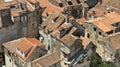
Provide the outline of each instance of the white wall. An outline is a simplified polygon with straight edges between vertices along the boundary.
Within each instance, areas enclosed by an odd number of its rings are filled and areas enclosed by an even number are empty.
[[[5,61],[6,67],[13,67],[12,64],[12,59],[9,57],[5,54]],[[10,60],[10,58],[11,59],[11,63]]]

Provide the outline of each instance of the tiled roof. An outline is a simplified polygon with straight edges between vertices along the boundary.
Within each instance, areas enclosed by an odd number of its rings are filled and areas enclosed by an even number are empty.
[[[51,33],[52,36],[57,36],[57,33],[62,29],[67,29],[72,27],[72,24],[70,23],[63,23],[62,25]]]
[[[60,61],[60,57],[55,53],[51,53],[46,55],[45,55],[42,57],[37,59],[32,62],[32,66],[35,67],[38,65],[38,66],[49,67],[54,64],[59,62]]]
[[[14,50],[13,48],[16,48],[19,43],[21,39],[16,39],[18,40],[14,40],[3,44],[3,46],[9,50],[11,52],[15,51]]]
[[[10,2],[4,2],[4,0],[0,0],[0,10],[6,8],[6,6],[12,5],[18,3],[16,2],[18,1],[14,0]]]
[[[38,40],[34,38],[26,38],[24,37],[22,38],[8,42],[2,45],[5,47],[10,51],[15,53],[20,57],[25,60],[27,60],[32,54],[38,45],[39,46],[44,46],[44,44],[43,44]],[[20,49],[19,50],[24,53],[27,51],[29,51],[29,52],[26,57],[22,57],[19,53],[17,53],[16,49]]]
[[[42,14],[44,16],[46,16],[46,13],[51,13],[53,10],[59,12],[60,14],[63,10],[64,9],[53,5],[47,0],[37,0],[40,2],[40,6],[43,8],[46,7]]]
[[[72,46],[74,42],[79,38],[77,37],[76,37],[73,35],[71,34],[74,33],[76,30],[77,29],[73,27],[69,32],[69,33],[63,36],[60,40],[65,44],[70,47],[71,46]]]
[[[18,5],[18,3],[26,3],[26,5],[25,5],[29,11],[34,11],[35,9],[30,2],[34,3],[35,5],[35,2],[39,2],[36,0],[29,0],[31,1],[27,0],[15,0],[8,2],[4,2],[4,0],[0,0],[0,10],[3,9],[5,9],[9,7],[9,6]],[[20,12],[25,11],[19,7],[20,8],[12,9],[11,12],[12,16],[18,16]]]
[[[51,31],[58,29],[56,28],[60,28],[58,27],[63,24],[65,19],[65,17],[63,15],[56,12],[52,12],[46,19],[44,23],[41,25],[44,26],[45,25],[44,31],[47,33],[49,31],[50,31],[53,32]],[[55,22],[52,22],[52,20],[56,18],[57,17],[58,17]]]
[[[112,24],[120,22],[120,18],[119,20],[120,16],[120,14],[114,11],[109,13],[108,13],[101,17],[96,18],[88,21],[86,22],[93,22],[93,24],[94,24],[103,31],[106,32],[108,32],[114,29],[114,26],[113,28]]]

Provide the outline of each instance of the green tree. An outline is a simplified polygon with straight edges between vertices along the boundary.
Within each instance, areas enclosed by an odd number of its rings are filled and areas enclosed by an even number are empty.
[[[116,67],[114,63],[110,62],[106,61],[108,62],[103,62],[100,56],[96,53],[91,59],[91,67]]]

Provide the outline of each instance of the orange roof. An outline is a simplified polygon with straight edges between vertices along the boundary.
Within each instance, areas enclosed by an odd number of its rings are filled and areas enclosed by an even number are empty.
[[[52,31],[51,32],[57,29],[64,23],[65,17],[65,16],[61,14],[54,11],[53,11],[46,19],[42,25],[43,27],[45,24],[44,32],[47,33],[48,31]],[[56,21],[54,23],[51,21],[55,18],[58,17]]]
[[[45,45],[44,44],[40,42],[40,41],[35,38],[27,38],[29,42],[30,41],[33,45],[41,46]]]
[[[21,38],[20,42],[19,43],[15,49],[14,47],[14,52],[23,59],[26,60],[30,57],[38,45],[39,46],[43,46],[45,45],[38,40],[34,38]],[[16,52],[16,48],[17,48],[23,52],[27,52],[26,51],[30,50],[26,57],[25,58],[21,56],[21,55]]]
[[[55,35],[58,31],[58,29],[55,30],[50,34]]]
[[[38,40],[34,38],[22,38],[20,42],[17,47],[19,49],[23,52],[25,52],[34,46],[43,46],[43,44]]]
[[[81,36],[80,39],[82,40],[82,44],[84,47],[85,49],[89,44],[90,42],[91,41],[86,38]]]
[[[6,8],[6,6],[13,5],[11,4],[16,4],[17,2],[18,1],[14,0],[10,2],[4,2],[4,0],[0,0],[0,10]]]
[[[11,15],[14,16],[19,16],[19,13],[23,11],[23,10],[19,8],[20,9],[11,10]]]
[[[32,54],[36,48],[37,47],[33,46],[28,54],[25,58],[18,53],[17,54],[15,47],[14,49],[14,53],[15,53],[21,58],[26,61],[27,61],[27,60]]]
[[[0,10],[7,8],[12,5],[14,5],[20,2],[22,3],[26,3],[26,6],[29,11],[34,11],[35,9],[30,2],[35,3],[38,1],[34,0],[15,0],[8,2],[4,2],[4,0],[0,0]],[[12,16],[18,16],[19,14],[19,13],[23,11],[21,8],[17,8],[12,10],[11,11]]]
[[[16,54],[21,58],[26,61],[28,60],[31,55],[32,55],[35,50],[37,46],[43,46],[45,45],[38,40],[34,38],[28,38],[22,37],[24,38],[17,39],[3,44],[3,46],[9,50],[10,52],[14,52]],[[16,47],[17,48],[24,53],[26,51],[28,51],[27,55],[24,57],[16,51]]]
[[[105,19],[105,18],[101,20],[93,23],[95,24],[95,25],[99,27],[102,31],[106,32],[110,32],[109,31],[113,30],[113,29],[112,25],[106,23],[108,23],[112,22],[108,19]]]
[[[47,8],[43,11],[42,15],[45,16],[46,16],[46,13],[49,13],[53,11],[54,10],[55,11],[62,12],[63,8],[58,7],[53,5],[47,0],[38,0],[40,3],[41,8],[42,7],[46,7]]]
[[[111,12],[106,14],[102,17],[100,17],[87,21],[89,22],[93,22],[93,24],[94,24],[103,31],[106,32],[108,32],[114,29],[115,28],[111,25],[116,23],[119,22],[120,22],[120,18],[119,20],[120,16],[120,14],[116,13],[118,12]]]

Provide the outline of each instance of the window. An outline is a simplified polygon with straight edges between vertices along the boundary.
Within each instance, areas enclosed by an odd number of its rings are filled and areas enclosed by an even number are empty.
[[[35,23],[32,24],[33,29],[35,29]]]
[[[9,59],[9,62],[11,62],[11,59]]]
[[[50,50],[50,40],[49,38],[47,43],[48,47],[48,50]]]
[[[47,18],[49,15],[47,12],[46,14]]]
[[[94,31],[96,31],[97,30],[94,26]]]
[[[90,34],[87,34],[87,38],[90,38]]]
[[[39,39],[42,43],[44,40],[44,38],[42,34],[39,34],[40,38]]]
[[[100,43],[100,41],[97,42]]]
[[[21,20],[23,23],[26,22],[27,18],[28,17],[24,16],[20,18],[22,19]]]
[[[74,4],[70,1],[68,1],[68,4],[70,5]]]
[[[50,50],[50,44],[48,44],[48,50]]]
[[[10,9],[15,9],[16,7],[17,6],[14,5],[10,6]]]
[[[11,54],[9,50],[8,53],[9,57]]]
[[[76,1],[78,4],[81,3],[80,0],[76,0]]]
[[[102,35],[101,31],[100,33],[99,31],[99,35]]]
[[[61,3],[59,3],[59,7],[63,7],[63,4]]]

